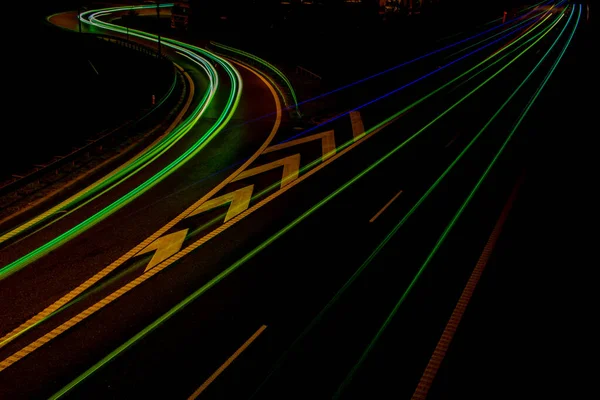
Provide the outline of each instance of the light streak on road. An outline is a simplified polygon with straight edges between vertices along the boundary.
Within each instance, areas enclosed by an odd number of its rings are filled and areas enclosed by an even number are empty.
[[[41,312],[37,314],[0,339],[0,347],[2,347],[17,337],[87,297],[87,296],[100,290],[107,281],[111,282],[132,271],[129,269],[124,269],[117,274],[112,276],[108,280],[104,280],[109,272],[104,268],[99,274],[105,273],[100,278],[98,273],[47,307]],[[281,108],[275,88],[270,85],[256,70],[248,69],[253,73],[260,79],[261,79],[270,90],[275,103],[275,107],[278,111],[275,122],[267,139],[255,153],[256,154],[247,161],[238,169],[238,173],[251,163],[254,159],[260,155],[268,145],[278,130],[281,122]],[[229,182],[235,175],[235,173],[212,189],[205,197],[209,198]],[[121,296],[115,292],[111,296],[112,300],[105,298],[104,302],[95,304],[95,306],[99,306],[96,311]],[[0,372],[16,361],[13,357],[12,362],[0,361]],[[143,275],[147,278],[151,277],[158,269],[153,269],[149,274]],[[117,263],[111,271],[119,267],[119,259],[110,265]],[[103,280],[103,284],[92,287],[99,280]],[[33,351],[36,349],[30,346],[28,348]],[[22,351],[20,356],[24,356]]]
[[[420,134],[468,98],[501,73],[542,39],[551,30],[547,29],[543,35],[539,35],[537,40],[482,83],[453,105],[401,144],[350,180],[298,217],[294,221],[283,228],[212,279],[143,330],[86,371],[55,395],[55,399],[65,394],[99,369],[112,360],[125,350],[159,326],[172,316],[212,288],[218,283],[294,227],[343,191],[393,155]],[[369,133],[392,120],[394,115],[385,120],[365,133]],[[486,60],[471,69],[473,70],[485,62]],[[492,55],[487,59],[490,59],[496,55]],[[544,21],[551,17],[547,16]]]
[[[491,36],[477,43],[475,43],[457,51],[445,57],[445,59],[451,58],[469,49],[494,38],[505,32],[503,31]],[[525,20],[520,23],[515,25],[507,31],[511,31],[518,27],[519,27],[527,22],[535,20],[535,19],[544,15],[549,11],[543,11]],[[558,5],[562,3],[567,0],[562,0]]]
[[[151,187],[148,182],[155,184],[160,181],[155,176],[113,204],[37,249],[5,266],[0,269],[0,280],[24,267],[77,235],[133,200]],[[126,29],[114,24],[103,22],[99,18],[114,12],[125,11],[132,9],[131,5],[127,7],[117,7],[99,10],[93,10],[82,13],[80,17],[83,22],[102,28],[133,36],[152,41],[158,41],[158,36],[146,33],[133,29]],[[186,52],[186,49],[190,49],[189,56],[198,58],[199,63],[202,59],[193,53],[196,51],[221,64],[232,80],[232,82],[238,79],[241,85],[241,79],[235,69],[225,60],[197,47],[164,37],[161,39],[166,45],[182,52]],[[374,77],[427,57],[441,51],[455,46],[466,41],[480,36],[495,29],[495,27],[488,30],[420,57],[364,79],[346,87],[365,81]],[[407,87],[465,58],[474,53],[474,51],[410,83],[364,105],[354,110],[357,110]],[[170,164],[167,171],[163,170],[157,174],[164,177],[173,172],[175,166],[188,160],[180,157],[175,165]],[[193,148],[197,145],[203,147],[213,137],[209,134],[213,133],[210,129]],[[324,124],[321,124],[284,141],[289,141],[296,137],[309,132]],[[488,46],[515,32],[513,31],[477,50],[479,51]],[[185,133],[192,129],[190,125],[181,124]],[[134,8],[145,9],[155,7],[150,5],[134,7]],[[346,114],[342,114],[326,122],[328,123]],[[343,89],[343,86],[330,93]],[[224,116],[227,110],[224,111],[220,118]],[[169,7],[167,3],[161,7]],[[528,20],[520,23],[519,25],[524,24]],[[231,95],[228,103],[231,104]],[[219,120],[213,127],[219,124]],[[233,115],[231,111],[229,118]],[[239,99],[239,92],[236,103]]]
[[[231,52],[236,53],[249,58],[274,72],[278,76],[280,77],[287,87],[289,91],[293,101],[293,105],[286,104],[286,108],[292,107],[297,109],[298,105],[297,97],[294,89],[291,83],[285,75],[277,68],[265,60],[258,57],[254,55],[239,49],[234,48],[217,42],[211,41],[210,43],[214,46],[224,49]],[[283,100],[286,101],[286,96],[282,96]]]
[[[332,399],[339,398],[380,338],[422,274],[433,258],[484,181],[526,116],[553,73],[570,44],[574,34],[579,24],[581,13],[581,5],[580,5],[577,19],[572,30],[571,35],[553,65],[532,97],[502,145],[489,164],[480,178],[441,235],[433,248],[407,288],[388,316],[366,348],[359,359],[341,384]],[[551,52],[565,32],[566,28],[570,25],[572,14],[556,39],[545,54],[521,84],[506,101],[503,106],[507,104],[529,79]],[[559,18],[563,17],[564,13]]]
[[[521,20],[532,12],[529,12],[524,15],[516,17],[508,21],[504,24],[490,28],[484,31],[442,47],[407,61],[403,62],[384,70],[339,87],[328,92],[323,93],[311,98],[302,101],[297,104],[299,106],[325,97],[330,95],[361,84],[395,71],[412,64],[426,59],[430,57],[485,35],[498,29],[508,30],[507,26],[514,22]],[[547,10],[544,10],[534,16],[535,17],[540,17],[547,13]],[[273,113],[252,120],[251,122],[273,115]],[[280,143],[296,138],[299,135],[297,135]],[[319,125],[320,127],[331,120]],[[550,3],[556,0],[551,0],[546,3]],[[293,107],[288,107],[286,111],[291,109]],[[529,20],[521,22],[523,24]],[[567,0],[562,0],[561,3],[565,1]]]
[[[111,204],[50,241],[0,269],[0,280],[17,271],[62,245],[96,224],[135,199],[174,172],[201,151],[225,126],[229,122],[238,106],[242,90],[242,80],[237,70],[227,61],[200,48],[170,39],[164,37],[163,44],[185,53],[189,56],[196,59],[200,62],[201,57],[197,53],[204,55],[220,64],[231,80],[231,86],[229,97],[223,110],[213,125],[188,149],[175,160],[149,179]],[[113,24],[100,21],[95,17],[109,13],[104,10],[92,10],[81,15],[82,21],[99,27],[123,33],[124,29]],[[187,120],[176,129],[186,132],[192,129],[201,116],[201,114]],[[129,28],[129,34],[149,40],[157,41],[157,36]],[[130,10],[132,6],[111,8],[111,12],[118,11]],[[90,21],[85,20],[84,17],[89,15]],[[148,6],[140,6],[135,8],[148,8]]]
[[[51,220],[45,227],[62,219],[71,213],[98,198],[126,180],[160,157],[188,133],[190,129],[175,128],[166,136],[153,146],[146,149],[140,154],[122,166],[78,193],[36,217],[0,236],[0,244],[34,228],[37,228],[45,222]],[[209,80],[209,85],[201,100],[185,121],[180,124],[181,127],[192,126],[200,119],[210,104],[219,86],[218,75],[212,64],[201,57],[192,57],[185,54],[185,57],[189,58],[207,73]],[[61,217],[53,219],[59,212]]]
[[[499,70],[445,111],[411,137],[382,158],[346,183],[315,206],[315,210],[310,209],[304,215],[298,218],[304,218],[311,214],[323,205],[380,164],[404,146],[410,141],[465,100],[498,75],[528,51],[556,26],[558,21],[539,34],[532,38],[534,41],[528,47],[507,63]],[[392,230],[370,255],[344,284],[305,328],[301,333],[294,341],[290,349],[296,346],[319,322],[323,317],[335,304],[353,283],[362,273],[391,238],[410,217],[432,192],[434,188],[430,188]],[[265,380],[265,382],[269,379],[270,375],[274,372],[287,356],[287,351],[276,363],[271,373]],[[518,48],[495,61],[492,65],[497,63],[533,40],[530,40]],[[300,223],[301,219],[295,221],[292,223]],[[545,20],[551,17],[549,14]],[[471,68],[475,70],[478,66]],[[484,60],[482,64],[489,60]],[[489,57],[495,57],[495,54]]]
[[[441,91],[493,60],[501,52],[496,52],[484,60],[423,97],[404,108],[370,130],[362,134],[363,137],[380,128],[386,124],[398,118]],[[478,76],[526,45],[536,39],[546,31],[543,31],[530,38],[524,43],[509,52],[481,69],[467,79],[470,80]],[[193,237],[199,233],[223,221],[226,213],[224,213],[191,231],[187,237]],[[278,189],[281,183],[277,182],[253,195],[252,201],[255,201]],[[319,158],[301,167],[299,173],[302,175],[314,168],[322,162]],[[503,47],[503,51],[508,49],[541,26],[538,22],[534,29],[528,31],[507,46]],[[336,147],[336,154],[352,145],[356,139],[351,139]],[[466,57],[480,50],[475,51],[462,57]],[[543,22],[549,19],[551,16],[547,15]],[[327,122],[320,125],[319,126],[326,124]],[[547,30],[552,27],[548,27]]]
[[[326,123],[330,123],[339,119],[347,115],[353,111],[357,111],[403,90],[445,69],[494,44],[520,31],[509,29],[508,32],[499,38],[479,48],[432,71],[414,80],[383,95],[368,102],[339,114],[329,119],[324,123],[308,129],[281,142],[283,143],[287,142],[313,131]],[[521,29],[523,29],[532,24],[537,23],[533,19],[539,17],[537,16],[522,23],[527,22]],[[539,14],[543,15],[549,13],[545,11]],[[488,40],[481,40],[482,43]]]
[[[441,48],[435,50],[422,56],[413,59],[402,63],[388,69],[333,90],[329,92],[321,94],[317,96],[298,103],[298,105],[307,103],[324,97],[334,93],[370,80],[379,76],[408,65],[454,47],[458,45],[477,38],[485,34],[493,31],[499,28],[505,28],[504,32],[511,30],[515,27],[506,28],[506,25],[524,18],[532,12],[531,10],[529,13],[506,22],[505,25],[494,27],[485,31]],[[518,26],[524,24],[533,18],[539,17],[548,11],[543,11],[535,16],[517,25]],[[121,29],[120,32],[125,33],[126,29],[118,27],[114,29]],[[254,120],[256,120],[270,116],[271,114],[267,114]],[[155,6],[145,6],[141,8],[152,8]],[[485,39],[477,43],[480,44],[488,40]],[[165,4],[161,7],[169,7],[169,4]],[[319,125],[315,128],[321,127],[324,123]],[[535,6],[531,6],[525,10],[527,10]],[[307,134],[306,130],[301,134]],[[290,138],[285,140],[288,141],[294,138]],[[120,8],[115,8],[115,10],[120,10]],[[286,110],[293,108],[289,107]],[[290,89],[292,89],[290,84]]]

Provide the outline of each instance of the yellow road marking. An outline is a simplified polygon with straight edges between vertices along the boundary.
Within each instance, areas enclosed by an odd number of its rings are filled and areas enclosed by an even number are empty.
[[[146,153],[172,131],[181,121],[191,105],[195,91],[195,86],[189,74],[182,69],[178,64],[174,63],[177,68],[182,71],[187,80],[190,87],[190,91],[186,102],[180,112],[164,133],[151,144],[143,150],[123,164],[99,180],[84,189],[43,213],[25,223],[1,236],[0,237],[0,244],[16,236],[47,217],[59,211],[65,206],[75,199],[86,194],[95,188],[103,181],[112,177]],[[64,186],[16,213],[0,221],[1,224],[40,204],[48,198],[80,181],[93,173],[120,155],[116,154],[113,158],[107,160],[79,178]],[[130,147],[137,145],[133,144]]]
[[[156,250],[152,258],[144,270],[147,271],[179,251],[181,248],[188,232],[188,228],[162,237],[153,242],[137,254],[140,255]]]
[[[182,220],[186,218],[206,201],[228,184],[255,160],[267,147],[274,137],[280,126],[282,113],[281,105],[275,89],[261,75],[247,67],[242,66],[259,77],[269,89],[274,99],[276,108],[276,119],[273,127],[268,137],[258,150],[241,166],[213,189],[169,223],[115,261],[43,310],[0,339],[0,348],[8,343],[38,323],[69,302],[134,256]],[[6,359],[0,362],[0,371],[1,371],[32,352],[52,339],[113,301],[163,269],[153,268],[105,298],[46,334]],[[157,265],[163,265],[164,262]]]
[[[322,140],[322,161],[324,161],[335,154],[336,150],[334,130],[328,131],[302,138],[272,146],[266,149],[263,154],[275,151],[305,143],[317,140]]]
[[[351,119],[352,129],[354,140],[356,141],[363,137],[364,135],[364,125],[359,111],[351,111],[349,114]]]
[[[497,221],[467,282],[461,294],[436,346],[417,386],[411,400],[426,400],[430,388],[450,346],[459,325],[481,277],[492,253],[517,196],[519,189],[525,179],[523,174],[514,186],[510,196],[504,206]]]
[[[267,327],[266,325],[262,325],[243,345],[239,348],[200,386],[193,394],[188,397],[188,400],[193,400],[197,398],[219,375],[259,336]]]
[[[181,251],[175,254],[152,269],[128,283],[106,297],[70,319],[6,359],[0,362],[0,371],[18,361],[70,328],[117,299],[126,293],[204,244],[241,220],[295,186],[348,152],[394,122],[397,118],[376,129],[368,136],[363,134],[361,140],[356,141],[337,154],[279,190],[230,220],[199,239]],[[0,342],[0,347],[20,334],[17,327],[17,333],[3,342]],[[96,275],[103,273],[102,277],[114,269],[109,270],[105,269]],[[87,282],[93,280],[97,282],[100,278],[91,277]],[[278,110],[280,110],[278,98],[277,100]],[[79,290],[85,283],[74,290]],[[55,304],[64,300],[60,299]],[[25,326],[29,321],[21,325]],[[26,325],[24,330],[29,329]],[[276,96],[273,89],[272,94]]]
[[[234,191],[208,201],[203,204],[188,216],[190,217],[225,204],[230,202],[230,206],[224,220],[226,222],[248,208],[253,191],[254,185],[250,185]]]
[[[371,223],[375,221],[391,204],[392,202],[396,200],[403,191],[401,189],[384,207],[371,218],[369,222]]]
[[[281,183],[281,187],[298,178],[300,163],[300,154],[295,154],[284,158],[244,171],[237,176],[233,181],[238,181],[270,170],[279,167],[283,166],[283,171]]]

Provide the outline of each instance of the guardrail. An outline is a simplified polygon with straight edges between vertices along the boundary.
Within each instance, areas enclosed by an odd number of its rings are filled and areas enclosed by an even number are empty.
[[[74,163],[77,158],[92,151],[97,145],[102,149],[102,144],[112,137],[115,133],[125,128],[134,126],[145,119],[155,111],[161,107],[174,91],[177,83],[177,73],[173,64],[174,77],[173,81],[169,89],[156,103],[151,109],[142,111],[138,115],[115,128],[103,131],[99,133],[100,136],[95,139],[89,139],[86,145],[74,149],[71,152],[63,156],[55,156],[50,163],[34,165],[35,169],[28,173],[22,175],[12,174],[13,179],[3,183],[0,187],[0,196],[3,196],[39,179],[54,170],[58,173],[60,169],[69,163]],[[152,49],[137,43],[120,38],[102,34],[92,34],[84,33],[95,40],[103,40],[118,44],[152,56],[157,57],[158,53]],[[165,56],[160,55],[160,58],[168,60]]]
[[[159,58],[166,59],[166,58],[163,54],[159,54],[157,50],[143,45],[137,42],[131,41],[124,38],[103,34],[94,34],[94,37],[106,41],[131,49],[132,49],[144,54]]]
[[[298,117],[301,116],[298,106],[297,96],[290,81],[279,69],[265,60],[239,49],[212,41],[210,43],[211,51],[233,59],[250,65],[263,72],[269,79],[279,92],[282,98],[286,108],[294,112]]]

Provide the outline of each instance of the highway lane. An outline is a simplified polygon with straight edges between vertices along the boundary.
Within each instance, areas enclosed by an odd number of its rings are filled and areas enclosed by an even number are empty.
[[[514,169],[511,158],[505,158],[504,163],[488,183],[484,198],[479,196],[462,220],[458,230],[417,284],[395,317],[379,344],[368,357],[363,369],[359,369],[358,382],[353,382],[343,393],[343,398],[364,398],[368,396],[380,397],[384,395],[405,398],[410,397],[447,319],[487,237],[519,171]],[[288,396],[290,386],[295,388],[292,398],[299,398],[317,389],[327,387],[333,392],[353,365],[379,326],[383,322],[416,271],[410,266],[422,264],[426,251],[415,259],[414,250],[405,243],[435,243],[435,237],[441,233],[438,227],[432,232],[432,224],[423,219],[420,226],[409,227],[417,221],[409,222],[378,256],[367,272],[344,297],[336,310],[337,315],[325,320],[318,329],[320,334],[314,333],[294,355],[294,361],[273,388],[268,386],[257,398],[274,398],[276,394]],[[448,205],[450,210],[455,210],[468,192],[460,189],[471,174],[464,168],[438,195],[438,199],[429,210],[429,216],[437,215]],[[469,166],[477,168],[491,158],[476,147]],[[343,371],[331,373],[327,366],[344,364]],[[510,126],[491,129],[490,134],[504,134]],[[518,115],[523,106],[517,105],[512,120]],[[313,358],[307,360],[306,349],[310,349]],[[443,217],[440,221],[449,221],[450,217]],[[455,192],[462,193],[456,198]],[[427,212],[425,208],[418,213]],[[366,368],[369,372],[361,374]]]
[[[521,140],[519,145],[526,167],[525,181],[497,244],[429,392],[429,400],[459,396],[465,398],[506,398],[515,393],[533,397],[587,397],[593,383],[577,385],[580,369],[571,367],[584,363],[590,341],[582,338],[581,332],[590,331],[585,316],[592,312],[594,301],[586,301],[594,292],[581,289],[583,280],[579,273],[567,274],[558,265],[588,265],[593,247],[583,245],[593,240],[579,225],[589,217],[591,211],[581,199],[588,198],[588,182],[596,172],[590,166],[595,158],[586,156],[594,147],[587,133],[593,117],[592,104],[585,101],[587,89],[586,79],[594,74],[590,28],[582,15],[582,25],[554,78],[549,83],[542,103],[536,109],[540,122],[531,127],[538,139]],[[543,118],[545,106],[552,107],[557,103],[561,104],[561,118]],[[575,352],[573,345],[582,350]],[[570,210],[563,213],[555,210]]]
[[[241,225],[238,225],[235,232],[235,236],[231,239],[229,239],[235,243],[232,244],[236,245],[235,240],[239,241],[239,238],[236,239],[237,235],[241,235],[241,237],[246,237],[249,235],[248,231],[255,233],[259,231],[263,231],[263,229],[259,229],[256,225],[258,221],[266,220],[268,225],[269,221],[271,221],[271,223],[278,216],[277,212],[281,213],[282,215],[284,211],[288,210],[288,206],[292,209],[304,209],[306,206],[311,204],[311,200],[309,199],[304,198],[301,196],[295,196],[291,202],[288,198],[285,209],[281,210],[273,209],[273,207],[266,211],[258,211],[258,212],[255,216],[253,221],[248,222],[248,220],[244,221],[241,222]],[[329,171],[326,169],[324,170],[326,174],[326,175],[321,174],[321,176],[324,176],[330,179],[332,179],[338,175],[344,176],[344,174],[339,172],[341,171],[340,170],[346,174],[353,171],[353,167],[355,171],[358,167],[360,167],[362,162],[363,163],[368,162],[368,160],[359,158],[358,160],[356,159],[351,160],[355,162],[353,166],[351,162],[350,164],[352,165],[347,165],[347,163],[343,163],[346,168],[339,168],[341,169],[336,168],[335,171],[331,171],[330,173],[326,173]],[[181,277],[178,279],[187,278],[185,279],[190,278],[190,273],[189,268],[187,274],[185,271],[185,265],[191,265],[186,268],[194,267],[194,262],[190,260],[191,264],[187,263],[186,264],[187,259],[184,259],[177,267],[177,274]],[[430,146],[430,142],[426,142],[425,141],[424,146],[422,151],[417,151],[416,153],[418,154],[429,153]],[[214,249],[214,247],[212,252],[208,252],[208,254],[203,254],[208,257],[214,257],[218,258],[223,256],[220,254],[214,254]],[[356,238],[361,236],[357,235],[356,229],[348,229],[347,232],[352,234],[355,235],[355,239]],[[232,253],[235,258],[236,253],[240,250],[234,249],[235,250],[227,255],[229,256],[223,257],[226,260],[231,257]],[[259,214],[263,212],[268,212],[269,219],[265,217],[261,218],[256,217],[262,214]],[[171,274],[169,278],[165,278],[165,276],[169,276],[164,274],[159,275],[164,279],[174,279],[172,278],[176,275]],[[385,142],[383,143],[379,142],[377,147],[376,145],[375,148],[377,148],[381,149],[381,147],[385,147]],[[293,206],[294,201],[295,202],[301,202],[302,206],[301,206],[297,208]],[[210,274],[211,271],[207,271],[205,270],[201,272],[197,272],[195,273],[207,274],[211,275]],[[160,281],[156,280],[152,280],[148,281],[149,284],[157,283]],[[319,194],[319,189],[315,189],[313,194]],[[327,240],[323,240],[324,246],[328,245]],[[142,287],[139,289],[143,289],[150,288],[150,284],[148,286]],[[169,273],[170,273],[175,270],[171,269],[173,270],[167,270],[164,272]],[[68,340],[62,338],[67,338],[67,336],[62,336],[60,340],[66,340],[64,341]],[[158,289],[160,290],[160,285],[154,287],[155,290]],[[139,293],[142,297],[146,297],[140,292],[136,292],[136,294]],[[306,236],[306,231],[302,232],[302,236]],[[110,320],[110,318],[104,318],[104,322]],[[325,263],[325,265],[332,265],[335,263]],[[345,130],[349,131],[350,126],[347,126]],[[251,239],[255,241],[260,240],[259,238],[254,239],[254,238]],[[253,224],[249,227],[247,225],[251,223],[249,222],[253,222]],[[123,311],[122,304],[120,309],[119,312]],[[304,260],[305,265],[310,265],[310,263],[306,264],[306,260]],[[71,341],[70,343],[73,343],[72,339],[74,338],[71,335]],[[391,136],[386,136],[386,138],[394,138]],[[310,253],[313,258],[315,253]],[[317,185],[314,187],[319,188],[320,186],[321,185]],[[294,252],[289,252],[286,254],[291,254]],[[329,238],[331,238],[331,232],[328,233],[330,234]],[[311,231],[309,231],[310,234],[314,233]],[[359,198],[362,196],[357,196],[355,197]],[[289,260],[289,256],[285,259]],[[408,166],[408,169],[410,169],[410,166]],[[374,197],[378,197],[375,194]],[[176,295],[172,298],[174,298],[178,295]],[[115,312],[114,308],[112,312]],[[69,336],[72,333],[68,333]],[[68,343],[70,342],[62,342],[64,343]],[[43,348],[42,351],[46,351]],[[377,138],[381,137],[382,136],[378,136]],[[370,191],[373,192],[372,188]],[[323,264],[319,265],[322,267]],[[348,125],[349,125],[347,121],[346,123]],[[244,228],[249,231],[244,230]],[[357,248],[361,246],[356,246]],[[364,155],[364,153],[360,154]],[[320,191],[324,191],[326,190],[322,190]],[[373,216],[371,214],[371,216],[369,218]],[[308,257],[308,253],[306,253],[307,255]],[[146,292],[147,296],[148,292]],[[370,142],[367,143],[371,143],[371,140]],[[308,276],[308,273],[307,275],[304,276]],[[96,320],[99,321],[100,323],[100,320]],[[323,187],[325,187],[324,184]],[[13,371],[15,371],[14,368]],[[387,128],[390,129],[392,128]],[[444,144],[446,143],[445,141]],[[410,160],[413,161],[415,160]],[[318,176],[320,175],[315,175]],[[382,199],[377,199],[380,200]],[[77,334],[76,332],[75,335]],[[7,370],[10,371],[12,370]]]
[[[126,216],[133,213],[140,215],[142,211],[149,212],[152,218],[141,216],[142,221],[160,221],[159,215],[163,213],[178,212],[177,206],[192,196],[196,196],[214,187],[225,178],[227,171],[222,170],[231,164],[233,155],[250,157],[257,147],[261,146],[281,121],[271,118],[240,126],[215,139],[207,150],[207,158],[197,157],[184,168],[180,177],[163,182],[159,185],[157,194],[151,202],[143,201],[131,205],[121,210]],[[48,260],[40,260],[42,266],[34,265],[29,276],[19,276],[2,282],[5,288],[2,295],[12,299],[11,305],[3,315],[3,330],[10,326],[11,317],[17,309],[23,313],[19,319],[29,314],[32,308],[43,305],[45,301],[36,295],[52,300],[53,290],[62,291],[69,285],[68,280],[74,278],[73,284],[77,284],[78,278],[72,275],[74,271],[55,260],[73,259],[72,249],[86,249],[79,255],[78,264],[93,268],[94,261],[90,256],[101,254],[111,258],[111,251],[91,250],[90,243],[114,249],[115,243],[107,244],[97,240],[98,231],[91,230],[88,237],[81,237],[82,247],[77,244],[70,250],[66,250],[65,256]],[[255,74],[241,67],[246,84],[243,95],[253,98],[262,98],[266,101],[246,105],[238,109],[234,120],[246,121],[276,110],[275,101],[268,102],[272,90]],[[127,181],[130,186],[120,186],[87,207],[72,214],[73,219],[85,218],[138,184],[171,160],[167,156],[158,164],[154,164],[143,171],[147,175],[139,174]],[[64,219],[51,226],[54,232],[44,231],[45,237],[27,238],[32,241],[36,239],[41,243],[69,226],[69,220]],[[201,135],[212,125],[217,114],[218,106],[208,112],[208,121],[202,122],[195,127],[196,134]],[[44,285],[50,281],[55,282],[47,287],[48,291],[29,297],[32,291],[38,284]],[[144,227],[138,220],[129,229],[122,223],[117,225],[130,231],[144,233]],[[187,143],[181,143],[182,148],[175,148],[169,157],[174,158],[195,140],[191,137]],[[105,225],[99,224],[100,231],[115,231],[115,223],[108,220]],[[4,253],[13,258],[19,255],[14,245]],[[114,240],[114,234],[102,236],[109,241]],[[79,267],[74,274],[87,274]],[[26,242],[17,243],[27,249]],[[28,305],[20,303],[23,298]],[[186,65],[186,61],[181,61],[181,65]],[[220,101],[217,95],[214,100]],[[136,240],[134,235],[129,239]]]
[[[327,362],[322,355],[325,353],[337,344],[342,347],[341,351],[336,354],[344,358],[351,344],[348,340],[345,340],[345,336],[349,335],[354,337],[356,340],[356,330],[360,331],[361,327],[357,325],[357,320],[360,320],[361,325],[367,317],[357,318],[357,310],[368,313],[367,316],[368,318],[378,307],[370,306],[365,304],[371,296],[378,294],[368,290],[370,285],[377,287],[377,292],[390,293],[396,294],[398,292],[393,290],[385,291],[384,286],[376,285],[372,281],[367,284],[367,287],[360,288],[358,293],[351,297],[356,304],[352,304],[345,313],[345,316],[351,320],[345,326],[341,328],[338,326],[339,320],[332,322],[328,325],[327,329],[323,329],[317,337],[321,340],[325,337],[330,340],[326,345],[321,345],[315,350],[315,344],[311,343],[303,348],[300,352],[306,352],[308,348],[315,358],[309,363],[300,363],[301,367],[295,365],[292,373],[289,373],[290,380],[286,381],[278,386],[279,392],[274,393],[270,392],[265,398],[279,398],[283,397],[288,398],[306,398],[306,396],[310,396],[314,398],[317,389],[322,390],[326,387],[329,381],[333,380],[331,369],[333,365],[337,366],[340,361],[337,359],[329,360],[332,362]],[[231,372],[231,374],[236,374],[229,380],[225,380],[212,392],[217,398],[219,394],[223,395],[225,393],[231,394],[232,387],[234,384],[239,385],[240,380],[243,381],[247,379],[246,374],[257,376],[252,372],[256,368],[256,364],[262,364],[261,358],[268,357],[273,354],[273,343],[272,336],[268,336],[265,330],[267,338],[262,340],[272,340],[267,344],[268,348],[263,347],[258,350],[256,350],[250,355],[251,359],[236,372]],[[418,311],[418,318],[434,321],[437,319],[433,318],[428,318],[432,313],[427,313],[425,318],[423,318],[423,308],[416,305],[420,304],[424,304],[428,311],[431,311],[427,302],[422,300],[427,300],[426,296],[421,296],[417,299],[423,303],[414,302],[410,310]],[[406,345],[410,346],[414,343],[420,343],[420,342],[424,336],[431,332],[426,329],[422,329],[419,327],[417,334],[410,337],[411,340],[398,340],[397,342],[406,348]],[[394,385],[396,385],[397,379],[388,375],[388,385],[381,389],[381,394],[386,393],[386,390],[390,389],[389,385],[390,381]],[[402,366],[406,367],[413,375],[416,369],[413,367],[418,364],[411,362],[402,363]],[[296,293],[299,299],[295,301],[302,303],[297,308],[305,307],[306,296],[302,297],[302,293]],[[365,386],[366,393],[362,393],[363,397],[368,394],[373,395],[374,391],[372,383]],[[474,235],[470,235],[474,239],[480,238],[485,238],[485,233],[482,235],[485,229],[476,231]],[[310,260],[304,260],[297,265],[297,269],[306,269],[306,265],[310,265]],[[265,302],[272,302],[273,298],[277,298],[279,302],[282,298],[278,296],[272,296],[270,292],[264,296],[269,300],[265,300]],[[456,280],[461,277],[456,272],[458,271],[451,270],[449,276],[452,280]],[[290,314],[297,315],[294,311],[300,311],[295,309],[293,310],[285,309],[279,311],[283,314]],[[189,361],[184,368],[191,369],[190,373],[181,371],[178,373],[185,373],[187,377],[196,371],[190,367]],[[492,199],[498,200],[498,188],[493,186]],[[263,320],[266,325],[275,325],[271,318],[265,317]],[[252,304],[246,309],[244,305],[244,310],[247,312],[256,308],[256,304]],[[480,212],[478,212],[473,218],[473,216],[468,220],[472,221],[476,218],[481,218]],[[308,275],[312,277],[321,276],[318,271],[314,271],[314,273]],[[478,250],[477,240],[469,241],[470,244],[475,244],[474,248]],[[252,321],[252,325],[256,326],[261,323],[260,319]],[[439,282],[447,283],[449,279],[444,279],[437,279],[439,287]],[[374,372],[378,372],[385,369],[381,364]],[[328,235],[325,235],[324,241],[330,246],[331,240],[327,240]],[[416,324],[407,324],[405,323],[401,325],[404,327],[408,326],[412,328]],[[107,370],[107,374],[103,376],[105,378],[110,375],[112,377],[113,372]],[[293,286],[292,284],[284,287],[287,290],[297,284],[295,281]],[[240,316],[240,321],[245,322],[249,318]],[[158,357],[162,362],[169,361],[168,357],[164,358]],[[452,305],[451,302],[445,303],[443,298],[441,298],[441,304],[444,305],[448,304]],[[415,389],[408,384],[408,395],[411,394],[410,390]],[[272,305],[260,304],[265,308],[272,308]],[[403,238],[403,241],[398,240],[398,244],[404,242],[405,244],[408,238]],[[244,339],[237,337],[237,343],[242,343]],[[394,373],[398,373],[398,368],[390,368]],[[248,333],[249,329],[245,325],[242,329]],[[463,253],[469,255],[476,254],[471,251]],[[401,254],[401,259],[404,261],[406,254]],[[393,281],[387,285],[396,285],[398,283]],[[483,203],[489,207],[492,203],[488,202]],[[347,241],[346,248],[353,248],[351,243],[349,247]],[[140,353],[136,353],[131,357],[140,356]],[[165,335],[170,335],[165,329],[163,331]],[[391,362],[389,356],[386,360],[388,364]],[[128,388],[126,382],[121,388]],[[388,274],[386,279],[384,277],[384,282],[390,278]],[[460,250],[453,255],[461,254]],[[121,369],[119,369],[120,374],[125,372]],[[392,259],[400,259],[398,255]],[[472,223],[468,230],[472,230]],[[326,265],[333,265],[334,261]],[[489,219],[490,216],[483,214]],[[279,323],[282,322],[278,320],[275,322]],[[314,284],[310,286],[314,289]],[[313,295],[314,291],[311,291],[311,295]],[[426,326],[426,328],[431,328],[431,326]],[[426,356],[421,360],[426,360]],[[441,204],[438,200],[437,205]],[[320,240],[317,236],[316,241]],[[362,288],[363,293],[359,292]],[[232,354],[234,349],[230,350]],[[226,355],[222,359],[223,361],[226,357]],[[110,380],[112,384],[115,381]],[[398,390],[398,388],[391,388],[393,389]],[[246,396],[240,395],[241,398]],[[496,184],[500,181],[496,180]],[[314,238],[314,234],[310,236]],[[288,249],[290,252],[294,250]],[[469,265],[468,263],[461,265]],[[380,284],[383,282],[378,282],[376,283]],[[172,328],[169,332],[173,332]],[[197,339],[197,335],[193,336]],[[404,348],[404,352],[406,353],[406,349]],[[406,387],[402,387],[402,389],[406,389]],[[415,322],[420,322],[419,319]],[[208,374],[203,375],[208,377]],[[230,329],[232,327],[226,326]],[[312,234],[314,231],[310,231]],[[338,255],[341,253],[335,253]],[[279,292],[277,294],[282,295]],[[261,288],[258,289],[260,292]],[[244,393],[245,395],[249,393]]]

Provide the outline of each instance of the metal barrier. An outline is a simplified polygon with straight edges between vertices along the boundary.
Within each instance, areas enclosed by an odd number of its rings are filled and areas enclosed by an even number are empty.
[[[162,54],[159,54],[157,50],[143,45],[137,42],[131,41],[127,39],[119,37],[103,34],[93,34],[93,36],[99,39],[113,43],[131,49],[135,50],[141,53],[148,55],[159,58],[166,59],[168,58]]]
[[[145,110],[141,112],[135,117],[125,122],[121,125],[115,128],[101,132],[99,137],[95,139],[90,139],[86,145],[75,149],[66,155],[62,156],[55,156],[52,162],[44,165],[42,164],[34,165],[35,169],[31,172],[21,175],[11,175],[15,179],[4,183],[0,188],[0,196],[3,196],[24,186],[39,179],[54,170],[58,173],[59,169],[70,163],[74,164],[77,158],[89,152],[96,146],[102,148],[102,144],[116,132],[140,122],[161,106],[173,92],[177,83],[177,73],[173,64],[174,77],[173,82],[170,88],[156,103],[150,110]],[[94,40],[103,40],[118,44],[152,56],[157,57],[158,53],[152,49],[128,40],[108,35],[96,34],[84,34],[97,39]],[[165,56],[160,55],[160,58],[168,60]]]

